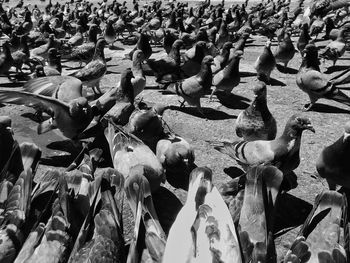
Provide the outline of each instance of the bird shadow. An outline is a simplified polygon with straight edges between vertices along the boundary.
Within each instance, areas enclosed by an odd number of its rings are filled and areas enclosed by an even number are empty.
[[[224,92],[218,91],[215,92],[216,96],[220,103],[224,106],[231,109],[245,109],[250,105],[246,102],[250,102],[250,100],[248,98],[238,95],[230,93],[230,94]]]
[[[122,47],[121,47],[113,45],[114,46],[109,46],[109,48],[107,49],[112,50],[126,50]]]
[[[5,83],[0,83],[0,87],[3,88],[16,88],[21,87],[23,86],[23,82],[9,82]]]
[[[75,155],[69,154],[65,155],[56,155],[50,156],[43,158],[41,158],[40,163],[40,164],[49,166],[58,167],[68,167],[75,159]]]
[[[49,116],[45,115],[41,117],[43,119],[39,120],[38,117],[38,116],[33,113],[29,112],[27,112],[20,115],[23,116],[21,117],[27,118],[34,122],[39,123],[46,120],[50,118]]]
[[[288,193],[284,193],[279,196],[277,205],[276,210],[275,224],[274,228],[275,238],[282,235],[290,229],[298,226],[304,223],[306,219],[311,211],[313,206],[309,203]],[[288,207],[288,209],[285,208]]]
[[[46,147],[49,149],[54,150],[62,151],[70,153],[74,155],[75,153],[79,153],[80,152],[82,148],[80,146],[74,145],[72,141],[70,140],[63,140],[61,141],[57,141],[49,143]]]
[[[252,77],[258,75],[254,72],[240,72],[239,75],[240,73],[240,77]]]
[[[269,85],[272,86],[283,86],[283,87],[287,85],[283,82],[279,80],[272,78],[270,78],[270,80]]]
[[[111,74],[121,74],[121,72],[119,72],[107,70],[106,75]]]
[[[179,111],[199,118],[211,120],[218,120],[233,119],[237,118],[237,116],[228,114],[222,111],[217,110],[207,107],[201,107],[203,114],[200,113],[197,108],[193,107],[185,107],[173,106],[168,107],[172,110],[174,110]]]
[[[323,73],[327,74],[330,74],[335,72],[349,69],[349,66],[341,65],[335,65],[337,66],[332,66],[328,67],[326,71]]]
[[[164,187],[160,187],[156,192],[152,193],[153,201],[155,209],[159,219],[161,225],[165,233],[168,234],[170,229],[170,228],[174,222],[178,213],[182,207],[182,204],[178,198],[170,191],[166,188]]]
[[[341,113],[349,114],[350,112],[349,110],[343,109],[338,107],[325,104],[320,103],[316,103],[311,109],[311,111],[315,112],[324,113],[328,113],[343,114]]]
[[[78,69],[80,69],[84,67],[85,66],[70,66],[64,65],[61,67],[66,69],[66,71],[80,70]]]
[[[276,64],[276,66],[277,70],[281,72],[282,73],[293,74],[297,74],[298,72],[298,70],[293,68],[287,67],[286,68],[283,66],[279,64]]]
[[[246,173],[241,169],[235,166],[230,166],[232,167],[228,167],[223,169],[224,173],[226,173],[230,178],[234,179],[243,175],[244,174]]]

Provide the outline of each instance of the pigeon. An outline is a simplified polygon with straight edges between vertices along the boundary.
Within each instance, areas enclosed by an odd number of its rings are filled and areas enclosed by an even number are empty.
[[[284,38],[279,44],[275,53],[274,54],[276,62],[277,63],[283,63],[284,65],[284,69],[286,69],[290,60],[292,60],[296,51],[295,50],[293,43],[290,37],[290,33],[288,32],[286,32]]]
[[[13,66],[14,60],[13,60],[9,46],[9,42],[7,40],[3,45],[3,53],[0,54],[0,74],[5,75],[10,79],[9,72],[10,68]]]
[[[238,225],[240,241],[242,247],[242,251],[246,262],[276,262],[276,253],[273,239],[271,236],[273,232],[276,203],[278,199],[279,189],[283,179],[283,175],[282,172],[273,166],[258,165],[251,168],[247,171],[243,202],[240,213]]]
[[[301,30],[300,35],[297,42],[297,47],[300,53],[301,54],[302,54],[304,49],[311,39],[310,35],[309,34],[309,28],[307,23],[304,23]]]
[[[141,34],[140,32],[140,36],[136,45],[126,56],[127,58],[132,59],[133,55],[134,52],[138,49],[142,51],[146,60],[147,59],[152,55],[152,49],[149,42],[149,38],[147,34],[142,32]]]
[[[145,169],[144,173],[149,182],[152,192],[156,191],[160,186],[161,182],[165,181],[163,168],[156,156],[148,146],[135,136],[124,129],[119,127],[109,120],[108,122],[108,126],[105,130],[105,136],[108,142],[111,156],[113,162],[114,168],[126,178],[128,177],[131,169],[136,166],[141,165]]]
[[[206,42],[202,41],[198,41],[193,48],[190,49],[186,51],[183,57],[184,61],[183,65],[181,66],[181,70],[184,72],[187,77],[190,77],[196,75],[201,69],[202,61],[206,54],[208,48]]]
[[[48,52],[48,65],[44,67],[44,72],[46,76],[50,76],[61,75],[62,71],[61,58],[61,56],[55,48],[51,48]]]
[[[166,173],[166,177],[168,182],[175,187],[178,188],[177,186],[188,186],[188,181],[189,175],[195,166],[194,162],[195,160],[195,155],[193,147],[183,138],[175,134],[168,132],[165,137],[158,141],[156,148],[156,154]]]
[[[306,104],[303,109],[307,111],[311,109],[318,99],[323,98],[334,100],[344,104],[350,106],[350,98],[344,93],[338,89],[337,85],[343,84],[349,82],[350,70],[347,70],[336,76],[330,79],[324,74],[320,72],[317,48],[312,44],[308,44],[305,48],[303,56],[303,60],[300,68],[297,74],[296,78],[296,82],[299,88],[306,93],[307,93],[310,99],[310,103]]]
[[[210,142],[214,147],[218,151],[229,156],[240,164],[245,170],[249,167],[260,164],[273,164],[285,174],[292,171],[298,167],[300,162],[300,158],[299,154],[300,150],[302,132],[305,130],[315,131],[309,119],[298,114],[294,114],[289,119],[281,136],[273,140],[260,140],[247,142],[245,141],[236,141],[232,143],[228,142]]]
[[[326,46],[325,50],[321,53],[320,52],[320,57],[325,59],[332,60],[333,62],[333,66],[335,66],[336,62],[340,57],[344,55],[346,48],[346,42],[344,37],[347,30],[347,29],[344,28],[340,30],[336,40],[332,41]]]
[[[201,68],[198,74],[189,78],[185,79],[181,82],[176,83],[172,86],[173,92],[180,96],[184,99],[182,106],[186,102],[191,106],[196,106],[199,112],[204,115],[201,109],[200,98],[209,92],[211,87],[213,76],[212,78],[211,66],[215,62],[212,56],[209,55],[204,57],[201,66]]]
[[[271,51],[271,42],[272,41],[268,40],[261,55],[258,57],[254,65],[254,67],[257,73],[257,78],[260,80],[267,79],[267,82],[270,82],[270,77],[271,73],[274,69],[276,66],[276,61],[274,56],[272,52]]]
[[[37,130],[39,134],[47,132],[57,128],[61,131],[64,136],[70,139],[74,140],[80,132],[82,132],[90,123],[93,118],[93,114],[90,106],[86,98],[81,97],[71,100],[69,103],[63,102],[57,99],[31,93],[18,91],[2,90],[0,93],[0,102],[21,105],[26,105],[30,107],[37,108],[49,114],[51,118],[39,124]]]
[[[242,138],[246,141],[265,140],[274,140],[276,136],[277,130],[277,125],[275,119],[270,112],[267,105],[267,100],[266,96],[267,92],[266,83],[259,81],[254,88],[254,100],[248,108],[241,112],[238,116],[236,120],[236,132],[237,136]]]
[[[186,202],[178,214],[175,221],[170,230],[163,258],[163,262],[169,263],[176,262],[211,262],[218,260],[221,262],[229,262],[236,263],[243,262],[241,253],[241,249],[236,230],[231,217],[230,213],[219,192],[212,182],[212,171],[207,167],[198,167],[193,170],[190,177]],[[216,238],[218,233],[220,233],[220,238]],[[212,242],[214,237],[216,242]],[[195,248],[195,253],[193,253],[193,248]]]
[[[236,51],[234,56],[227,66],[217,73],[213,78],[213,82],[214,88],[211,94],[209,99],[211,100],[212,97],[216,91],[217,90],[226,91],[224,92],[230,93],[234,87],[235,87],[240,83],[239,62],[242,57],[243,53],[242,51]]]
[[[324,148],[316,162],[316,168],[319,175],[327,180],[330,190],[336,190],[336,184],[350,189],[350,178],[348,175],[350,170],[350,166],[347,159],[348,153],[350,153],[350,145],[349,141],[350,137],[350,122],[345,123],[345,130],[343,135],[337,140],[332,144]]]
[[[143,239],[150,255],[154,262],[161,262],[165,248],[166,242],[166,236],[161,226],[153,204],[153,203],[150,185],[145,176],[148,173],[147,166],[137,165],[130,169],[129,175],[125,181],[125,188],[126,196],[135,218],[135,228],[134,235],[129,251],[127,262],[135,262],[135,260],[128,260],[131,259],[137,258],[142,255],[142,251],[137,251],[137,241]],[[138,236],[142,234],[141,230],[140,223],[141,217],[143,222],[145,230],[144,236]]]
[[[153,72],[156,78],[156,82],[163,84],[170,82],[174,82],[183,79],[183,74],[180,65],[181,60],[180,53],[180,49],[183,45],[183,40],[176,40],[172,45],[171,52],[170,50],[169,55],[163,58],[156,59],[150,58],[147,61],[147,63]]]
[[[216,64],[211,67],[213,75],[214,75],[224,68],[229,62],[229,60],[230,50],[233,46],[232,42],[225,42],[223,45],[222,49],[220,54],[214,57],[214,63]]]
[[[135,97],[143,91],[145,87],[146,83],[146,79],[142,68],[142,64],[145,58],[143,53],[141,50],[137,50],[133,53],[132,64],[132,72],[134,77],[133,77],[131,81],[133,86],[134,97]]]
[[[92,59],[89,63],[79,70],[70,75],[81,80],[83,84],[89,87],[92,87],[95,94],[103,94],[99,87],[100,79],[104,76],[107,71],[107,67],[104,55],[104,48],[107,43],[103,38],[97,41],[94,55]]]
[[[346,213],[348,209],[346,197],[340,193],[333,191],[324,191],[317,195],[315,199],[314,206],[300,230],[299,234],[291,246],[284,259],[284,262],[339,262],[344,263],[348,261],[346,250],[348,245],[346,241],[340,236],[347,236],[346,223],[343,227],[341,221],[347,218]],[[344,240],[343,242],[339,240]]]

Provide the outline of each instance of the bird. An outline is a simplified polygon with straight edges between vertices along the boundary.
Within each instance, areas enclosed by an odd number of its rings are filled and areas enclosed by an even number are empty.
[[[57,128],[61,131],[64,136],[70,139],[74,140],[78,134],[84,130],[90,123],[93,118],[93,114],[90,106],[86,98],[81,97],[71,100],[68,104],[57,99],[31,93],[22,91],[2,90],[0,93],[0,101],[3,103],[7,103],[21,105],[26,105],[30,107],[37,108],[49,114],[51,118],[39,124],[37,130],[39,134],[47,132]]]
[[[82,44],[82,45],[75,47],[73,47],[67,51],[63,51],[62,58],[63,59],[70,61],[78,61],[81,67],[82,62],[89,63],[93,57],[97,40],[97,35],[100,30],[100,29],[96,24],[92,24],[89,29],[88,34],[88,42]]]
[[[299,88],[306,93],[309,97],[310,103],[304,105],[304,110],[306,111],[310,110],[317,101],[317,100],[321,98],[330,99],[344,104],[350,106],[350,98],[344,93],[338,89],[337,85],[349,82],[349,75],[350,70],[347,70],[330,79],[324,74],[320,72],[318,56],[318,51],[314,44],[310,44],[305,47],[304,53],[303,60],[296,77],[296,82]]]
[[[232,42],[225,42],[222,47],[221,52],[220,54],[214,57],[214,63],[216,64],[211,67],[213,75],[214,75],[224,68],[229,62],[229,60],[230,50],[233,46]]]
[[[173,133],[168,132],[165,137],[157,142],[156,150],[156,154],[162,165],[165,170],[166,176],[168,182],[175,187],[179,186],[186,187],[188,186],[188,179],[191,172],[195,167],[194,160],[195,162],[195,153],[193,147],[183,138]]]
[[[196,75],[200,70],[202,61],[206,54],[208,48],[206,42],[202,41],[198,41],[191,49],[187,50],[183,56],[184,63],[181,65],[181,69],[187,77],[190,77]]]
[[[0,74],[6,75],[11,81],[11,79],[9,73],[9,71],[13,64],[14,63],[9,46],[9,42],[7,40],[3,45],[3,53],[0,54]]]
[[[156,78],[156,82],[162,84],[171,83],[180,80],[184,78],[183,73],[180,67],[181,60],[180,53],[180,49],[183,45],[183,40],[176,40],[172,45],[171,51],[170,51],[168,56],[157,59],[151,58],[147,59],[147,63],[153,72]]]
[[[311,39],[310,35],[309,34],[309,29],[308,24],[304,23],[301,30],[300,35],[297,42],[297,47],[300,53],[301,55],[304,49]]]
[[[336,40],[332,41],[326,46],[324,51],[320,53],[320,57],[325,59],[332,60],[333,62],[333,66],[335,66],[336,62],[340,57],[344,55],[346,48],[346,42],[344,38],[344,37],[346,30],[344,27],[343,29],[341,29],[338,35]]]
[[[284,65],[284,69],[285,71],[287,67],[290,60],[292,60],[296,51],[295,50],[293,43],[290,37],[290,33],[289,32],[285,32],[285,35],[283,40],[279,43],[277,48],[274,54],[276,62],[277,63],[283,63]]]
[[[70,257],[73,262],[77,262],[98,261],[102,259],[107,262],[121,262],[125,256],[124,245],[124,240],[122,224],[121,220],[122,208],[119,200],[114,198],[114,193],[116,193],[116,197],[120,197],[124,187],[124,177],[112,168],[104,168],[97,172],[95,176],[100,179],[96,179],[91,184],[97,189],[95,191],[89,191],[91,200],[95,200],[91,203],[91,207],[77,239]],[[91,237],[78,240],[82,237],[89,231],[93,233]],[[101,208],[97,208],[98,199],[100,199]],[[100,194],[100,198],[96,197]]]
[[[92,88],[95,94],[103,94],[99,86],[100,79],[104,76],[107,71],[107,67],[104,54],[104,48],[107,43],[105,39],[102,38],[97,41],[95,49],[94,55],[91,61],[79,70],[70,75],[79,79],[84,83],[82,84]]]
[[[142,32],[141,32],[137,43],[133,49],[127,54],[126,53],[126,58],[131,59],[132,59],[133,55],[134,52],[138,49],[142,51],[145,57],[145,59],[148,59],[152,54],[152,48],[149,42],[149,38],[147,34]]]
[[[241,254],[241,248],[232,219],[226,205],[216,187],[212,184],[212,172],[210,168],[206,167],[199,167],[194,169],[190,175],[187,198],[184,205],[178,214],[174,223],[170,229],[163,257],[163,262],[212,262],[215,258],[223,262],[243,262],[243,257]],[[220,233],[220,239],[216,238],[218,233]],[[216,240],[215,245],[212,241],[214,237]]]
[[[209,99],[210,100],[216,91],[219,90],[223,91],[227,93],[230,93],[234,87],[235,87],[240,83],[239,62],[243,55],[243,52],[239,50],[236,50],[234,56],[227,66],[226,67],[219,71],[213,78],[213,83],[214,89],[213,89]]]
[[[254,95],[254,100],[248,108],[241,112],[238,116],[236,120],[236,124],[235,128],[237,136],[241,138],[245,141],[266,140],[274,140],[276,136],[277,132],[277,124],[275,119],[272,115],[268,108],[267,103],[267,91],[266,84],[260,80],[259,82],[255,84],[253,89]]]
[[[133,77],[131,81],[133,86],[134,96],[135,97],[141,93],[144,89],[146,85],[146,78],[142,68],[142,64],[145,58],[143,53],[141,50],[137,50],[133,53],[132,64],[132,72],[134,77]]]
[[[336,190],[336,186],[339,185],[350,189],[350,181],[348,176],[348,172],[350,168],[346,159],[347,153],[350,153],[349,135],[350,137],[350,122],[346,122],[344,132],[342,136],[333,143],[322,150],[316,162],[316,168],[319,176],[326,179],[328,183],[330,190]]]
[[[311,212],[302,226],[299,233],[292,244],[284,259],[284,262],[303,262],[307,261],[312,262],[347,262],[348,260],[345,247],[347,246],[345,242],[339,240],[341,240],[340,236],[344,234],[341,223],[344,213],[348,207],[345,195],[335,191],[326,190],[317,195]]]
[[[270,81],[270,77],[271,73],[274,69],[276,66],[276,61],[274,56],[271,50],[271,42],[272,41],[268,40],[261,55],[259,56],[255,62],[254,67],[257,73],[257,78],[260,80],[267,79],[268,84]]]
[[[107,139],[114,168],[126,178],[129,174],[131,169],[135,166],[140,165],[144,167],[145,171],[145,175],[149,181],[152,193],[160,187],[161,182],[165,182],[164,170],[156,156],[149,147],[145,145],[142,141],[135,136],[131,134],[121,127],[119,127],[109,120],[108,122],[108,126],[104,133],[106,138]]]
[[[213,79],[211,70],[211,66],[215,62],[212,56],[208,55],[203,58],[201,66],[199,73],[194,76],[185,79],[181,82],[176,82],[173,86],[169,87],[175,93],[179,96],[181,96],[184,100],[181,105],[182,107],[185,101],[191,106],[196,106],[198,110],[204,117],[204,115],[201,109],[200,98],[209,92],[212,84],[212,79]]]
[[[243,202],[240,213],[238,225],[240,242],[242,244],[242,248],[244,259],[248,261],[265,262],[271,262],[276,261],[276,254],[274,242],[271,236],[273,232],[274,222],[276,215],[276,203],[283,178],[283,173],[274,166],[262,165],[252,167],[247,171]]]
[[[67,44],[72,47],[77,46],[79,46],[83,44],[84,40],[83,34],[83,30],[81,26],[79,24],[76,29],[76,32],[72,37],[68,39]]]
[[[218,151],[229,156],[242,166],[245,170],[252,166],[260,164],[270,164],[274,165],[283,172],[284,175],[292,171],[298,167],[300,162],[300,157],[299,155],[301,143],[301,139],[303,131],[308,130],[315,132],[315,130],[312,125],[310,119],[305,117],[300,114],[294,114],[288,119],[283,132],[279,137],[273,140],[263,140],[249,141],[239,140],[231,143],[229,142],[209,142]]]
[[[51,48],[48,52],[48,65],[46,66],[44,66],[44,72],[46,76],[52,76],[61,75],[62,71],[61,58],[61,56],[55,48]]]
[[[147,167],[140,165],[136,165],[130,169],[129,175],[125,181],[125,193],[134,216],[135,220],[135,229],[133,238],[128,255],[128,261],[133,262],[142,255],[142,251],[137,251],[138,238],[140,240],[144,239],[146,246],[151,258],[156,262],[161,262],[166,244],[166,236],[161,226],[156,212],[154,206],[152,197],[150,184],[147,179]],[[143,222],[145,230],[144,236],[140,237],[142,234],[140,223],[141,217]]]

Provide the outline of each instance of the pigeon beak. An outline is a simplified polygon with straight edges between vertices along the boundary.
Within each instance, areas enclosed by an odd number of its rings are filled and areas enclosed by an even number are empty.
[[[13,135],[14,135],[13,129],[10,127],[5,128]]]
[[[347,138],[350,138],[350,133],[344,133],[343,140],[343,142],[345,142],[349,139]]]
[[[315,132],[315,130],[311,124],[307,124],[305,127],[305,129],[312,131],[314,134]]]

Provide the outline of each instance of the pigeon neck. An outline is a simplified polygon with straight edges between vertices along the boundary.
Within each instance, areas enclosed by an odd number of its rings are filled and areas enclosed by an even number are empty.
[[[101,59],[101,60],[105,61],[104,52],[104,46],[102,45],[97,45],[95,51],[93,58],[93,60]]]
[[[297,130],[290,127],[286,127],[281,137],[282,138],[286,140],[287,141],[288,141],[301,137],[302,131],[303,130]]]
[[[253,102],[251,105],[252,106],[248,108],[248,113],[254,114],[256,112],[260,112],[263,119],[263,120],[267,120],[271,115],[271,114],[267,106],[267,101],[265,97],[257,97]]]
[[[204,52],[202,48],[197,46],[196,45],[195,55],[193,59],[195,61],[199,63],[201,63],[202,59],[203,61],[204,56]]]
[[[49,57],[48,65],[51,67],[56,69],[60,72],[62,72],[62,67],[61,63],[60,58],[52,58],[50,59]]]
[[[234,57],[228,66],[228,68],[227,69],[230,75],[231,76],[235,75],[239,75],[239,58],[235,57],[237,58]]]
[[[176,46],[174,47],[172,47],[171,52],[170,50],[169,57],[170,57],[175,60],[176,65],[180,65],[181,61],[180,50],[180,48]]]
[[[7,45],[3,45],[3,50],[4,52],[6,57],[8,58],[12,58],[11,52],[9,46]]]
[[[317,71],[320,71],[319,65],[320,63],[317,57],[313,57],[306,55],[306,56],[303,60],[301,66],[301,68],[307,67],[305,68],[311,68]]]
[[[134,92],[133,87],[131,81],[132,80],[125,77],[122,77],[120,83],[119,91],[129,100],[129,102],[133,103],[134,101]]]
[[[140,76],[144,77],[144,73],[142,69],[142,67],[140,59],[135,59],[133,62],[133,66],[132,70],[134,75],[136,76]]]
[[[212,80],[212,74],[211,67],[206,64],[207,63],[202,63],[201,68],[198,74],[197,75],[198,78],[202,80],[204,84],[209,84],[207,85],[211,86]]]

